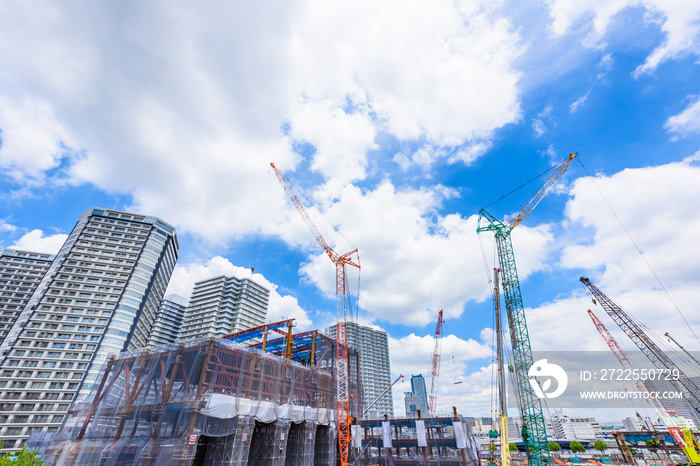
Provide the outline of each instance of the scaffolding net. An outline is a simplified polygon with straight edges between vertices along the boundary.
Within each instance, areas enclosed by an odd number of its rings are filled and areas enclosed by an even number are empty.
[[[47,464],[154,465],[186,464],[267,465],[293,465],[335,464],[336,446],[327,445],[331,437],[335,440],[336,411],[334,341],[314,332],[307,345],[291,338],[280,353],[272,341],[266,351],[227,339],[209,339],[150,350],[146,349],[115,356],[106,363],[87,401],[72,406],[61,430],[55,434],[38,434],[30,437],[28,445],[39,450]],[[351,393],[357,394],[351,405],[351,413],[356,417],[361,411],[361,386],[356,376],[351,383]],[[349,360],[354,374],[358,373],[359,355],[352,349]]]

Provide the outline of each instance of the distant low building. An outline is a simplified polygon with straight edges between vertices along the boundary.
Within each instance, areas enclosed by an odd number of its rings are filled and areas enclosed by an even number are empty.
[[[622,422],[625,431],[634,432],[641,432],[645,428],[637,417],[626,417]]]
[[[598,421],[591,417],[569,416],[565,414],[563,410],[557,409],[552,417],[546,423],[548,437],[560,440],[595,440],[596,434],[600,434],[603,432]]]
[[[589,417],[568,416],[560,409],[556,409],[554,415],[546,422],[546,426],[548,437],[555,439],[566,440],[594,440],[597,434],[601,434],[602,430],[600,424],[595,418]]]

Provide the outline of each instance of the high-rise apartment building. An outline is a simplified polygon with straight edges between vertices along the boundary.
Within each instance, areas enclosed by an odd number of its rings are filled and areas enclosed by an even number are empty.
[[[360,372],[363,388],[363,410],[370,406],[391,384],[391,375],[388,342],[388,338],[386,332],[347,321],[346,327],[347,345],[360,350]],[[378,400],[363,417],[368,418],[379,418],[388,413],[390,417],[394,415],[391,389]],[[325,329],[324,333],[335,339],[337,327],[333,325]]]
[[[415,406],[416,410],[420,409],[421,413],[427,415],[428,409],[427,391],[426,389],[425,380],[421,374],[411,376],[411,386],[412,390],[409,392],[405,392],[406,415],[411,416],[416,415],[416,411],[411,408]],[[411,409],[409,413],[409,408]]]
[[[96,383],[101,366],[111,355],[145,346],[153,323],[178,255],[178,243],[173,227],[156,218],[112,210],[95,208],[83,213],[41,281],[34,291],[7,335],[0,350],[0,437],[4,439],[5,449],[17,449],[33,430],[50,432],[58,430],[71,403],[84,399]]]
[[[0,250],[0,343],[3,340],[48,269],[55,256],[47,254],[9,249]]]
[[[269,296],[269,290],[250,279],[224,276],[218,276],[195,284],[180,332],[179,339],[183,341],[192,339],[221,336],[265,324]]]
[[[173,344],[178,338],[187,304],[187,299],[175,294],[165,296],[162,301],[154,323],[149,334],[147,346],[153,347],[161,345]]]

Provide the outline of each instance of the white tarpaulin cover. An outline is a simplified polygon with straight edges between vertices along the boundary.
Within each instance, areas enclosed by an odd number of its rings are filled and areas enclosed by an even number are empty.
[[[392,433],[390,421],[382,421],[382,428],[383,448],[392,448]]]
[[[424,420],[416,420],[415,423],[417,439],[417,445],[420,447],[427,447],[427,442],[425,424]]]
[[[313,408],[288,404],[279,405],[270,401],[253,400],[215,393],[209,395],[206,407],[202,412],[203,415],[222,419],[229,419],[239,416],[250,416],[261,422],[268,423],[277,420],[290,420],[295,423],[300,423],[304,421],[316,421],[322,425],[326,425],[335,420],[335,412],[329,409],[321,408]]]
[[[466,443],[466,435],[464,425],[460,422],[454,422],[453,424],[455,435],[455,441],[457,448],[461,449],[466,448],[467,444]]]

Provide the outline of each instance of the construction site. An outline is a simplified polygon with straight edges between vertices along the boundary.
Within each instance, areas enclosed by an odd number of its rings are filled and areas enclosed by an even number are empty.
[[[335,465],[337,457],[337,425],[335,386],[336,342],[315,331],[292,335],[292,320],[274,323],[222,338],[188,343],[152,351],[147,350],[115,356],[106,364],[101,381],[90,400],[71,409],[68,420],[59,434],[43,440],[43,453],[49,464],[148,464],[152,465],[195,464],[244,465],[248,464]],[[350,405],[351,415],[358,413],[362,403],[360,382],[356,377],[358,354],[350,348],[348,362],[350,375],[349,388],[353,395]],[[285,336],[268,340],[267,335],[280,330]]]
[[[340,462],[338,445],[335,341],[315,331],[293,334],[290,319],[216,339],[182,344],[156,351],[147,350],[115,356],[105,366],[101,381],[90,400],[73,408],[63,429],[57,434],[35,436],[31,439],[49,465],[93,464],[200,465],[334,465]],[[348,348],[348,370],[353,442],[349,447],[349,460],[359,464],[450,464],[473,466],[479,465],[479,446],[462,417],[456,414],[451,418],[359,420],[362,410],[362,391],[357,369],[360,355],[352,348]],[[281,337],[268,340],[268,335],[275,332],[287,333]]]
[[[481,466],[483,448],[456,407],[448,416],[437,412],[437,398],[444,313],[438,314],[431,365],[431,382],[428,411],[407,418],[366,418],[367,404],[377,400],[363,400],[360,368],[363,355],[347,343],[348,305],[346,267],[361,268],[357,248],[342,255],[331,248],[309,215],[287,178],[271,164],[289,199],[336,270],[336,315],[335,340],[316,331],[293,334],[293,319],[277,322],[220,337],[115,355],[104,365],[100,381],[87,401],[72,406],[59,433],[32,435],[30,442],[51,465],[97,464],[104,465],[140,464],[149,465],[406,465],[431,464]],[[477,233],[493,233],[499,260],[491,281],[495,324],[494,357],[497,374],[494,390],[498,400],[490,436],[488,466],[519,464],[542,466],[565,462],[551,455],[540,384],[529,375],[534,363],[510,233],[526,218],[558,180],[578,154],[573,153],[560,165],[520,213],[504,221],[481,209]],[[600,305],[656,368],[678,375],[669,381],[695,411],[700,414],[700,389],[624,310],[586,278],[580,278],[594,305]],[[699,449],[691,428],[651,396],[646,399],[662,421],[669,441],[676,444],[693,464],[700,464]],[[511,373],[520,416],[520,432],[508,433],[506,371]],[[622,367],[632,370],[632,363],[599,319],[589,311],[595,326]],[[614,434],[622,463],[638,464],[620,431]],[[522,459],[511,458],[509,437],[521,437]],[[506,348],[501,313],[501,291],[507,315],[510,348]],[[641,379],[635,383],[639,392],[651,394],[652,388]],[[389,392],[398,379],[381,394]]]

